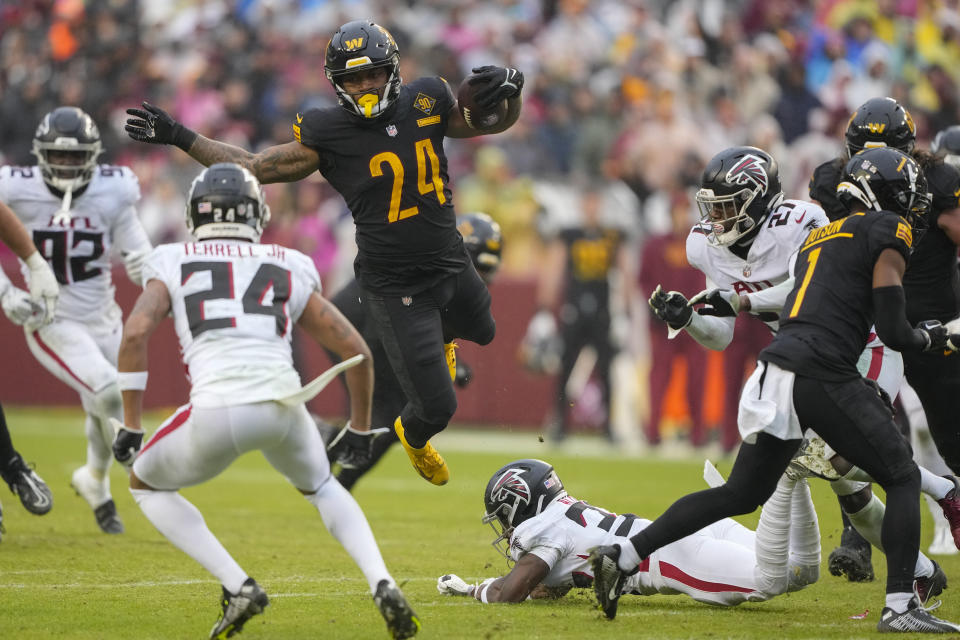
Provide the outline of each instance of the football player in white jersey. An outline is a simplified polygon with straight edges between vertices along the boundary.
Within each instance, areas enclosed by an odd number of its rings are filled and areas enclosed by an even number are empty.
[[[703,346],[722,351],[733,338],[736,313],[756,313],[776,334],[780,309],[794,284],[790,272],[790,259],[812,229],[830,223],[821,207],[810,202],[783,198],[777,162],[763,150],[752,147],[732,147],[717,154],[707,163],[696,198],[701,211],[701,224],[694,226],[687,240],[687,260],[706,276],[706,289],[688,301],[682,293],[657,289],[649,300],[655,314],[667,323],[672,336],[683,329]],[[880,532],[885,506],[871,491],[868,475],[846,463],[842,478],[825,462],[820,476],[833,480],[830,484],[855,529],[879,549]],[[903,378],[902,356],[896,351],[886,348],[873,332],[858,364],[859,371],[892,398],[896,397]],[[956,482],[921,468],[922,491],[937,500],[945,511],[960,507],[948,497]],[[916,575],[929,577],[943,573],[936,564],[921,554]],[[694,313],[693,305],[705,301],[708,307]],[[844,558],[850,571],[859,558]],[[818,458],[808,455],[803,460],[816,462]],[[872,571],[860,579],[873,579]]]
[[[498,536],[493,545],[514,564],[508,575],[470,585],[453,573],[438,578],[438,590],[445,594],[471,596],[483,602],[521,602],[529,597],[560,597],[574,587],[590,587],[594,579],[589,559],[592,548],[612,542],[616,537],[641,531],[651,522],[631,514],[615,514],[569,496],[551,465],[540,460],[527,459],[510,462],[491,476],[484,493],[485,513],[482,522],[491,524]],[[732,606],[748,601],[763,601],[786,592],[798,590],[817,581],[819,575],[820,541],[817,518],[806,480],[785,475],[764,507],[755,533],[728,517],[653,553],[622,587],[622,594],[646,595],[683,593],[706,604]]]
[[[31,271],[29,292],[16,288],[0,267],[0,304],[8,315],[13,314],[21,324],[29,322],[37,327],[52,320],[59,292],[55,276],[46,261],[40,256],[27,230],[11,210],[0,201],[0,240],[22,259]],[[25,508],[36,515],[43,515],[52,509],[52,493],[42,479],[23,460],[21,456],[14,448],[3,411],[0,406],[0,476],[17,495]],[[0,510],[0,535],[4,532],[2,514]]]
[[[348,491],[332,476],[324,444],[304,404],[313,383],[303,388],[292,361],[291,333],[294,323],[343,362],[360,355],[363,362],[345,372],[351,407],[350,428],[369,434],[374,374],[369,349],[356,329],[320,294],[321,280],[311,259],[299,252],[274,245],[259,245],[262,227],[270,217],[259,184],[250,172],[236,164],[220,163],[206,169],[194,180],[188,200],[187,225],[198,241],[157,246],[143,266],[144,290],[125,324],[119,362],[125,424],[119,426],[113,452],[121,463],[133,462],[130,477],[131,492],[146,517],[165,537],[216,576],[223,585],[222,614],[211,632],[211,638],[231,637],[268,604],[267,592],[241,568],[206,526],[200,512],[177,491],[212,479],[246,451],[257,450],[319,511],[324,523],[360,568],[394,639],[413,637],[421,624],[387,570],[363,512]],[[191,382],[190,403],[180,408],[157,429],[142,449],[141,406],[147,379],[147,345],[150,334],[171,313]]]
[[[122,252],[130,280],[140,284],[140,266],[151,245],[134,208],[140,197],[138,180],[128,167],[97,165],[97,159],[103,150],[98,129],[88,114],[75,107],[60,107],[44,116],[34,134],[33,151],[39,164],[25,167],[0,166],[0,200],[6,203],[28,229],[41,256],[49,263],[60,285],[60,296],[53,322],[41,327],[22,322],[4,306],[10,320],[23,324],[29,350],[45,368],[79,394],[85,413],[85,431],[88,442],[86,464],[73,472],[71,485],[89,504],[102,531],[113,534],[124,531],[109,490],[112,432],[108,421],[121,415],[121,398],[116,383],[116,361],[122,326],[121,311],[114,299],[110,258],[113,247]],[[31,279],[29,267],[24,265],[24,278]]]

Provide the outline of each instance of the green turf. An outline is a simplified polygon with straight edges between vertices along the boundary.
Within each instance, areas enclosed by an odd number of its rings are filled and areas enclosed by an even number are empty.
[[[482,446],[477,438],[451,438],[445,453],[453,474],[449,486],[434,488],[415,475],[402,452],[394,449],[374,472],[357,486],[356,495],[371,523],[389,567],[423,620],[422,638],[851,638],[872,636],[883,601],[883,562],[875,562],[879,580],[868,584],[852,584],[829,575],[824,566],[819,584],[769,602],[724,609],[708,607],[681,596],[624,597],[617,620],[608,623],[594,607],[592,592],[573,592],[561,601],[485,606],[471,599],[440,596],[435,589],[436,576],[452,571],[469,580],[501,574],[506,565],[490,546],[492,531],[480,522],[483,487],[494,470],[512,458],[535,455],[551,460],[572,495],[610,509],[654,517],[683,493],[704,487],[700,477],[702,462],[574,456],[552,451],[529,434],[512,439],[511,449],[499,453],[467,451],[462,444]],[[113,469],[114,496],[128,531],[122,536],[101,535],[88,508],[68,487],[70,472],[83,461],[85,449],[80,409],[51,411],[6,409],[16,445],[55,492],[54,510],[41,518],[29,515],[9,493],[2,493],[6,533],[0,546],[0,639],[205,638],[216,617],[220,585],[200,567],[161,538],[135,507],[120,469]],[[383,638],[387,633],[358,570],[325,529],[315,510],[255,453],[238,460],[226,473],[204,486],[184,491],[235,558],[266,588],[271,597],[270,609],[247,624],[242,639]],[[839,535],[837,504],[825,483],[813,482],[827,557]],[[960,619],[952,588],[938,614],[949,619]],[[949,576],[958,575],[960,556],[938,558]],[[929,516],[924,506],[924,549],[929,542]],[[754,527],[756,514],[741,521]],[[865,620],[849,619],[870,609]],[[726,474],[730,460],[719,465]]]

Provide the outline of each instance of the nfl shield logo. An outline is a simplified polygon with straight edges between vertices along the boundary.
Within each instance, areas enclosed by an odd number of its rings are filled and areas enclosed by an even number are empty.
[[[744,277],[748,277],[751,275],[752,271],[750,265],[745,265],[742,271]]]
[[[405,306],[410,306],[412,303],[412,297],[410,296],[403,296],[401,299],[402,304]]]
[[[386,132],[387,132],[389,136],[394,137],[397,135],[398,131],[396,126],[392,124],[386,127]]]

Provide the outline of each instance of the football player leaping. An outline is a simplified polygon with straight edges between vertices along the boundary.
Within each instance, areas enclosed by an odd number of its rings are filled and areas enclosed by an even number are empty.
[[[794,282],[789,278],[789,260],[811,230],[829,223],[821,207],[801,200],[783,199],[777,162],[763,150],[750,147],[734,147],[716,154],[704,170],[697,198],[703,222],[693,227],[687,241],[687,260],[706,275],[706,290],[692,300],[711,304],[698,314],[681,293],[657,291],[649,299],[655,313],[669,325],[671,334],[683,330],[707,348],[722,349],[732,340],[736,312],[755,312],[775,333],[779,324],[779,312]],[[879,548],[885,504],[872,493],[868,479],[860,469],[847,465],[843,479],[824,460],[818,472],[835,480],[830,485],[857,531]],[[871,330],[868,344],[857,361],[860,374],[873,381],[891,397],[896,397],[904,373],[900,353],[885,347]],[[960,513],[960,504],[951,497],[955,481],[936,475],[921,467],[921,490],[938,500],[946,514]],[[921,553],[915,575],[929,577],[943,574],[937,565]]]
[[[514,564],[508,575],[471,585],[452,573],[438,578],[438,589],[441,593],[474,597],[482,602],[520,602],[528,598],[559,597],[574,587],[589,587],[594,579],[588,558],[592,548],[614,542],[616,536],[633,535],[651,523],[632,514],[617,515],[569,496],[551,465],[540,460],[524,459],[506,464],[491,477],[484,492],[484,523],[490,523],[497,535],[494,546]],[[799,590],[816,581],[819,575],[820,541],[817,518],[806,481],[784,475],[770,499],[765,503],[755,533],[731,519],[724,519],[656,551],[620,586],[621,594],[646,595],[683,593],[702,603],[727,606],[767,600],[782,593]]]
[[[293,128],[295,140],[254,153],[198,135],[147,102],[142,109],[130,109],[126,129],[134,140],[176,145],[202,164],[233,161],[249,169],[261,182],[292,182],[319,171],[344,198],[355,220],[358,252],[354,267],[370,316],[374,319],[391,365],[408,401],[391,423],[415,470],[430,483],[441,486],[449,481],[449,468],[429,439],[446,428],[458,405],[446,362],[454,358],[452,339],[459,338],[486,345],[495,337],[495,323],[490,310],[490,296],[464,250],[456,225],[443,142],[445,137],[461,138],[501,132],[512,126],[520,114],[523,74],[515,69],[488,66],[477,68],[470,81],[478,86],[473,99],[483,108],[505,108],[504,120],[490,129],[473,129],[464,119],[448,83],[440,77],[424,77],[402,85],[399,50],[392,36],[383,27],[361,19],[340,26],[327,45],[324,69],[341,106],[298,113]]]
[[[241,568],[211,532],[198,511],[177,490],[213,479],[246,451],[259,450],[320,513],[324,523],[359,566],[394,639],[413,637],[421,625],[387,570],[363,512],[350,494],[332,476],[321,438],[304,405],[315,383],[303,388],[292,364],[291,333],[293,323],[344,360],[361,355],[362,362],[345,373],[351,401],[351,421],[364,431],[370,428],[373,369],[369,350],[357,330],[319,293],[321,285],[314,263],[304,254],[274,245],[259,245],[262,229],[269,217],[260,186],[248,170],[225,162],[204,170],[194,181],[188,198],[187,225],[199,242],[161,245],[146,258],[143,270],[145,288],[125,324],[119,362],[125,424],[119,425],[113,451],[120,462],[131,465],[130,490],[145,516],[165,537],[212,573],[223,584],[222,613],[210,634],[213,639],[232,636],[269,603],[265,590]],[[190,403],[178,409],[139,450],[142,441],[141,406],[147,379],[147,345],[150,334],[171,313],[191,380]]]
[[[62,289],[53,322],[39,327],[23,320],[24,316],[4,303],[4,310],[12,321],[23,324],[28,347],[34,356],[50,373],[79,393],[86,416],[87,463],[73,472],[71,485],[89,504],[102,531],[113,534],[124,532],[109,487],[110,446],[114,436],[108,421],[121,416],[121,398],[116,382],[116,361],[122,326],[121,311],[114,299],[110,257],[114,246],[122,253],[129,278],[139,285],[141,263],[151,246],[134,208],[141,195],[137,178],[127,167],[98,165],[96,160],[103,150],[98,128],[88,114],[75,107],[60,107],[44,116],[35,132],[33,150],[38,162],[36,166],[0,168],[0,201],[6,202],[31,233],[40,255],[49,263]],[[23,271],[28,280],[32,277],[27,264]]]
[[[0,267],[0,301],[5,313],[18,323],[39,326],[52,321],[59,293],[59,288],[52,270],[36,249],[28,231],[10,209],[0,201],[0,240],[12,250],[30,269],[29,292],[14,287]],[[48,487],[35,471],[26,465],[18,452],[14,449],[3,411],[0,406],[0,476],[17,495],[25,508],[36,515],[42,515],[50,511],[53,505],[52,494]],[[3,533],[2,511],[0,511],[0,534]]]

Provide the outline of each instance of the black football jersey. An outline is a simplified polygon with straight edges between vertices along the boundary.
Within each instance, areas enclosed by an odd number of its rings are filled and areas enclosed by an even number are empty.
[[[837,220],[848,215],[848,211],[837,197],[836,189],[842,177],[845,164],[844,159],[838,157],[815,168],[808,186],[810,198],[817,201],[821,206],[831,221]]]
[[[931,210],[926,217],[929,227],[916,244],[903,280],[907,304],[907,317],[911,324],[930,319],[937,319],[945,323],[960,315],[960,278],[957,267],[957,247],[936,222],[942,212],[960,207],[960,170],[941,161],[924,169],[933,198]]]
[[[796,280],[794,288],[787,298],[780,316],[779,331],[771,344],[760,353],[759,359],[772,362],[784,369],[828,381],[841,381],[860,377],[856,364],[866,344],[873,321],[872,287],[874,266],[881,252],[888,247],[897,250],[907,259],[912,245],[912,230],[906,220],[891,212],[854,214],[811,231],[798,252],[794,271]]]
[[[567,248],[566,283],[565,297],[567,301],[575,304],[582,313],[591,314],[608,311],[609,299],[609,272],[615,265],[616,256],[621,240],[620,233],[615,230],[572,228],[561,231],[559,236]]]
[[[296,139],[320,154],[320,172],[344,198],[355,220],[358,252],[354,270],[364,288],[381,294],[410,295],[428,288],[447,275],[461,271],[469,261],[456,226],[443,143],[449,114],[456,101],[447,82],[439,77],[423,78],[401,86],[399,98],[390,112],[372,122],[364,121],[341,107],[310,110],[298,116],[293,128]]]

